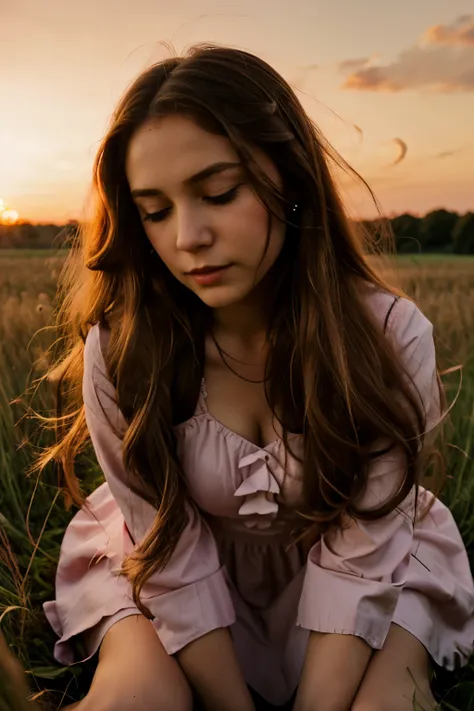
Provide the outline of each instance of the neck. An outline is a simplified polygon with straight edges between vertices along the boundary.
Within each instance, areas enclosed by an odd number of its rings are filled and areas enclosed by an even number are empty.
[[[253,306],[245,304],[239,304],[214,311],[214,334],[237,338],[246,342],[251,342],[266,332],[266,320],[262,313],[257,313]]]
[[[213,313],[213,327],[215,335],[237,339],[247,344],[251,344],[266,337],[271,305],[268,295],[261,289],[259,284],[245,299],[235,304],[219,309],[215,309]]]

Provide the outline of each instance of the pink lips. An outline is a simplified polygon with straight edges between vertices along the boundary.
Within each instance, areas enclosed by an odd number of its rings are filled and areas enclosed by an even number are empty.
[[[220,280],[222,276],[231,265],[226,265],[221,267],[205,267],[201,269],[190,272],[189,275],[200,285],[210,285],[215,283]]]

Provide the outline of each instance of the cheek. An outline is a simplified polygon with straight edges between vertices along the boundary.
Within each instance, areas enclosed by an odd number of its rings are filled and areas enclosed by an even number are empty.
[[[277,258],[283,246],[286,230],[285,224],[278,220],[273,215],[269,215],[265,208],[258,205],[258,209],[255,209],[252,221],[253,227],[250,231],[249,239],[250,243],[249,247],[257,256],[259,260],[263,258],[262,267],[267,270]]]
[[[239,210],[229,217],[230,232],[252,262],[255,258],[262,259],[267,240],[269,227],[269,215],[265,207],[260,204],[252,193]],[[284,239],[285,226],[272,216],[271,231],[271,237],[267,251],[272,253],[276,248],[279,252]]]
[[[157,255],[166,266],[172,271],[175,260],[175,249],[173,243],[167,238],[166,234],[162,230],[158,236],[153,229],[146,230],[148,239],[150,243],[150,247],[153,248]]]
[[[249,207],[249,212],[248,219],[253,228],[252,231],[254,235],[258,235],[265,239],[268,231],[269,217],[266,209],[254,198],[251,205]]]

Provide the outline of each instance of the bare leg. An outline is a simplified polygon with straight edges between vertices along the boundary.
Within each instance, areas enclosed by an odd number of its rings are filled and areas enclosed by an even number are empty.
[[[422,711],[432,711],[437,705],[430,689],[431,669],[429,655],[421,643],[411,634],[393,623],[384,646],[379,652],[374,652],[352,707],[352,711],[413,711],[415,698],[417,704],[416,708]]]
[[[150,621],[141,615],[131,615],[120,620],[111,627],[105,636],[100,648],[98,665],[89,692],[83,701],[65,707],[70,711],[75,708],[79,711],[167,711],[192,711],[192,694],[188,683],[177,661],[165,651]]]

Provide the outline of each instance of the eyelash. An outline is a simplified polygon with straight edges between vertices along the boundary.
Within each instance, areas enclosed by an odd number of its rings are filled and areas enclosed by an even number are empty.
[[[202,199],[216,206],[220,206],[230,204],[237,196],[242,184],[238,184],[224,193],[214,196],[207,196]],[[164,221],[169,213],[170,207],[154,213],[146,214],[143,220],[154,223]]]

